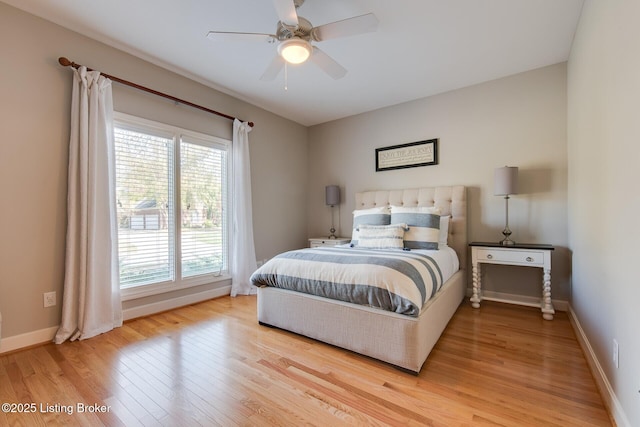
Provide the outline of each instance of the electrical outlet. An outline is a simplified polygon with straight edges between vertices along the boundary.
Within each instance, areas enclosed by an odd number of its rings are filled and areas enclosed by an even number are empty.
[[[613,343],[613,362],[616,368],[620,367],[619,366],[619,347],[617,342],[614,338]]]
[[[55,306],[56,304],[56,292],[54,291],[52,292],[48,292],[43,294],[44,303],[44,307],[48,307]]]

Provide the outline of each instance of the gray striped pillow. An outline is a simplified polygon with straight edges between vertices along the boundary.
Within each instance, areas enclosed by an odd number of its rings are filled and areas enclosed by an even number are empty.
[[[357,210],[353,210],[353,228],[351,245],[353,246],[358,245],[359,234],[358,227],[361,225],[387,225],[391,224],[391,214],[388,206]]]
[[[405,223],[409,226],[409,230],[404,234],[404,247],[411,249],[438,249],[440,221],[440,209],[433,207],[405,207],[391,206],[391,223]]]

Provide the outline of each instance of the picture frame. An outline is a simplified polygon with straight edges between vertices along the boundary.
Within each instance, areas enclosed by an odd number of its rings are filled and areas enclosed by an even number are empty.
[[[436,165],[438,164],[438,139],[427,140],[385,147],[375,149],[376,165],[376,172],[381,171]]]

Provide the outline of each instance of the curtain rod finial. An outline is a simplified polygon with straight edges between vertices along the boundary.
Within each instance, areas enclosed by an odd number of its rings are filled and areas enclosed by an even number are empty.
[[[60,65],[65,66],[70,66],[73,64],[72,61],[71,61],[65,57],[59,57],[58,61]]]

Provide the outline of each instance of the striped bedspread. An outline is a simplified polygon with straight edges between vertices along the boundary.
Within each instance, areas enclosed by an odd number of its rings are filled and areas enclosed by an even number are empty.
[[[319,247],[292,251],[281,254],[268,261],[251,276],[251,283],[256,286],[272,286],[377,308],[411,316],[418,316],[424,303],[434,296],[443,284],[442,272],[433,258],[427,254],[417,251],[387,250],[369,250],[345,247]]]

